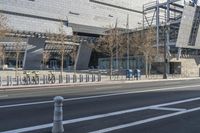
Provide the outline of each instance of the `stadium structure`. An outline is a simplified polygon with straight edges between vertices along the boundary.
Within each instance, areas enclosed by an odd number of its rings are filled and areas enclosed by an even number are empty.
[[[155,60],[158,64],[155,66],[159,66],[159,61],[160,62],[165,62],[168,66],[168,73],[181,72],[185,72],[189,69],[194,69],[189,72],[194,75],[199,73],[198,57],[200,45],[200,34],[199,30],[200,16],[200,8],[198,5],[198,1],[194,0],[189,1],[177,0],[126,0],[127,1],[119,0],[44,0],[0,0],[0,10],[1,14],[5,15],[7,19],[7,23],[10,30],[6,37],[2,39],[0,45],[3,45],[8,55],[12,55],[14,56],[6,56],[5,64],[9,67],[12,67],[15,61],[14,54],[16,50],[17,37],[21,39],[20,62],[22,69],[41,69],[42,60],[44,51],[49,51],[53,54],[57,49],[52,43],[50,37],[55,34],[59,34],[60,25],[63,25],[62,29],[68,38],[65,49],[67,51],[73,50],[72,49],[75,44],[78,48],[76,58],[72,63],[70,57],[65,57],[65,66],[66,68],[74,63],[77,69],[87,69],[92,56],[92,48],[87,46],[94,43],[96,39],[101,35],[104,35],[109,26],[114,26],[117,20],[118,24],[118,28],[127,30],[131,33],[146,29],[151,26],[155,27],[156,31],[156,41],[155,46],[158,52],[160,47],[166,47],[166,56],[158,56]],[[59,68],[59,59],[52,55],[48,62],[48,68]],[[78,35],[77,41],[73,42],[73,35]],[[5,65],[1,63],[1,68]],[[161,66],[160,69],[164,69]],[[194,66],[191,68],[190,65]]]

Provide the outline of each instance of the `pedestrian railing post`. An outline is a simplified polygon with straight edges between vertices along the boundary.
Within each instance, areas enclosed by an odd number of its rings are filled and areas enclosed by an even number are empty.
[[[63,122],[62,124],[63,118],[63,108],[62,110],[63,102],[63,97],[59,96],[56,96],[54,99],[54,111],[53,124],[52,133],[63,133],[64,131]]]

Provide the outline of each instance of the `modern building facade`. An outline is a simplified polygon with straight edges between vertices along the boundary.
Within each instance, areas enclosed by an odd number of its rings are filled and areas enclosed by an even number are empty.
[[[78,55],[76,61],[77,68],[82,69],[87,68],[89,61],[91,53],[91,49],[87,47],[85,43],[91,43],[94,39],[100,35],[104,34],[104,31],[108,28],[113,27],[117,20],[118,28],[127,28],[132,29],[138,27],[142,22],[142,5],[147,2],[152,0],[133,1],[129,0],[125,1],[117,0],[109,0],[104,1],[94,0],[44,0],[0,0],[0,12],[7,17],[7,21],[9,29],[12,33],[9,33],[9,39],[4,39],[1,44],[3,44],[7,47],[14,46],[16,36],[20,36],[23,40],[23,44],[28,46],[22,48],[23,53],[22,66],[25,69],[38,69],[40,66],[42,58],[42,53],[45,48],[46,41],[48,38],[48,34],[55,34],[59,33],[59,28],[61,21],[64,26],[64,30],[67,36],[71,36],[73,33],[77,34],[82,37],[82,42],[80,43]],[[127,23],[130,25],[127,27]],[[10,38],[11,35],[14,38]]]
[[[162,46],[165,39],[160,33],[163,29],[166,30],[166,25],[170,25],[169,41],[168,43],[171,48],[192,48],[199,49],[199,44],[195,43],[199,41],[198,28],[191,28],[195,25],[199,26],[199,22],[193,22],[192,18],[186,23],[187,16],[195,18],[198,18],[198,12],[199,10],[198,3],[194,6],[189,5],[190,1],[184,0],[156,0],[158,1],[150,0],[97,0],[51,0],[0,0],[0,10],[1,14],[5,15],[7,19],[7,23],[10,31],[7,35],[7,38],[2,39],[0,45],[4,45],[7,52],[12,51],[14,52],[9,55],[15,55],[17,38],[21,38],[21,56],[20,60],[22,69],[40,69],[43,59],[44,51],[49,49],[54,50],[57,48],[49,44],[51,35],[58,34],[61,32],[59,30],[62,24],[63,31],[68,38],[65,49],[70,50],[74,44],[78,46],[78,52],[74,62],[78,70],[79,69],[87,69],[88,67],[91,56],[92,48],[87,46],[94,43],[96,38],[104,34],[107,29],[115,26],[116,22],[118,28],[127,29],[134,31],[145,28],[152,25],[157,28],[157,41],[155,45],[158,47]],[[59,58],[53,58],[48,62],[49,68],[59,68]],[[14,58],[8,58],[12,56],[7,56],[7,62],[8,67],[12,67],[12,62],[9,66],[9,64]],[[71,38],[74,34],[78,35],[78,42],[73,42]],[[65,67],[70,66],[70,58],[66,57],[65,60]],[[184,32],[192,30],[192,33],[197,41],[192,41],[190,33]],[[190,29],[180,28],[181,27],[187,27],[184,25],[190,25]],[[187,37],[182,37],[183,33],[187,33]],[[193,45],[190,47],[185,47],[189,45]]]

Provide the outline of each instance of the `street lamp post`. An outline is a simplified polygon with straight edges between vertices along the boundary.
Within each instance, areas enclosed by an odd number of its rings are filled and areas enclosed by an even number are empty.
[[[170,31],[169,27],[170,29],[169,24],[168,22],[166,25],[166,28],[164,28],[164,32],[166,33],[166,37],[164,38],[166,38],[164,44],[164,68],[163,79],[167,79],[168,77],[167,78],[168,68],[168,60],[167,55],[168,51],[169,39],[169,31]]]
[[[166,23],[167,21],[166,26],[166,30],[165,28],[166,36],[166,40],[164,44],[164,68],[163,79],[167,79],[168,67],[167,50],[168,51],[169,40],[170,28],[170,0],[167,0],[167,14]]]

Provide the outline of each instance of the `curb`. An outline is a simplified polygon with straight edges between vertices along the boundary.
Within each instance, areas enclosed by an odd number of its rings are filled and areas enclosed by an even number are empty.
[[[84,86],[88,86],[95,85],[93,86],[97,85],[95,86],[102,85],[106,85],[123,84],[139,83],[154,82],[159,82],[176,81],[191,80],[195,80],[200,79],[199,77],[195,77],[197,78],[188,78],[172,79],[155,79],[151,80],[153,79],[147,80],[149,79],[141,80],[115,80],[109,81],[111,80],[107,81],[93,82],[75,83],[70,83],[54,84],[48,84],[32,85],[27,85],[11,86],[2,86],[0,87],[0,91],[4,91],[4,90],[8,91],[9,89],[9,91],[16,90],[25,90],[26,87],[27,90],[34,89],[43,89],[54,88],[69,87]]]

